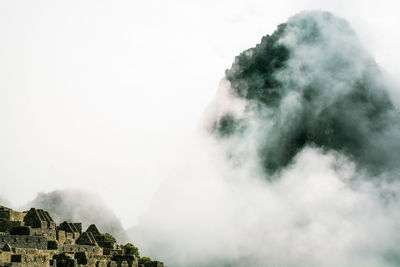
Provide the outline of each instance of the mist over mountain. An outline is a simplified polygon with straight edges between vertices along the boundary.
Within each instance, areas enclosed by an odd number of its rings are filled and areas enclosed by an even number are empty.
[[[73,222],[82,222],[84,229],[95,222],[100,231],[109,233],[116,237],[119,242],[127,242],[126,234],[120,221],[114,213],[103,201],[100,196],[86,191],[73,189],[69,189],[67,190],[57,190],[46,193],[39,193],[36,198],[26,204],[23,208],[28,209],[32,207],[46,210],[50,213],[54,221],[58,224],[64,221]]]
[[[182,156],[182,164],[159,189],[149,210],[140,218],[139,223],[131,232],[138,244],[147,255],[162,258],[168,266],[263,266],[352,267],[356,266],[393,267],[400,265],[400,213],[399,190],[400,128],[397,100],[391,98],[385,75],[369,53],[365,50],[354,32],[346,21],[327,12],[309,11],[297,14],[279,26],[273,34],[264,36],[259,44],[241,53],[227,71],[214,100],[207,109],[204,120],[205,129]]]
[[[220,90],[227,90],[230,97],[241,100],[240,109],[232,110],[232,106],[220,105],[211,126],[213,132],[223,140],[234,139],[228,155],[238,164],[245,160],[248,154],[255,154],[251,159],[257,158],[263,170],[269,178],[292,163],[296,155],[307,146],[319,147],[324,151],[336,151],[346,156],[355,163],[357,168],[366,170],[373,176],[399,168],[400,152],[400,117],[391,100],[383,82],[381,71],[373,59],[364,49],[347,22],[325,12],[303,12],[291,18],[287,23],[281,24],[271,36],[265,36],[257,46],[241,53],[235,60],[231,68],[226,71],[226,79],[229,85]],[[241,140],[252,138],[255,143],[254,151],[240,146]]]

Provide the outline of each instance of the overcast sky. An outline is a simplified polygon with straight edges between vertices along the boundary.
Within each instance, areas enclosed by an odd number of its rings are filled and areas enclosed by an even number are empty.
[[[327,10],[348,20],[360,38],[381,66],[396,77],[400,76],[400,36],[398,32],[400,22],[398,1],[384,1],[341,0],[333,1],[280,0],[272,1],[242,0],[164,1],[160,0],[138,1],[27,1],[10,0],[0,2],[0,193],[16,207],[34,198],[37,193],[66,188],[82,188],[100,194],[120,218],[126,227],[136,223],[137,218],[147,207],[161,182],[178,166],[181,153],[197,127],[204,110],[213,97],[224,72],[232,63],[235,55],[259,42],[262,36],[273,32],[277,25],[299,11],[312,9]]]

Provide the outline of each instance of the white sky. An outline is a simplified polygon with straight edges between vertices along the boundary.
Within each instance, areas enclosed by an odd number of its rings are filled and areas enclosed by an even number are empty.
[[[263,35],[272,33],[277,25],[301,10],[316,9],[328,10],[348,20],[381,66],[396,76],[400,76],[400,21],[398,1],[339,0],[335,1],[278,0],[272,1],[242,0],[164,1],[160,0],[140,1],[34,1],[2,0],[0,7],[0,194],[17,206],[34,198],[37,193],[66,188],[83,188],[99,193],[127,226],[134,224],[138,216],[146,209],[162,180],[178,165],[187,140],[195,130],[204,110],[213,97],[225,70],[230,67],[235,55],[259,42]]]

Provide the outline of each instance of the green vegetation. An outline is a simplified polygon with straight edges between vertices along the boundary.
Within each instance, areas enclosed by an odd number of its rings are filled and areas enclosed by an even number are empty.
[[[215,122],[213,126],[213,130],[218,130],[218,132],[221,137],[228,136],[234,133],[236,129],[237,123],[233,115],[228,113],[221,117],[218,122]]]
[[[140,255],[139,251],[137,247],[131,243],[128,243],[123,246],[123,250],[125,255],[132,255],[139,259],[139,264],[146,264],[151,263],[154,261],[149,257],[140,257]]]
[[[117,241],[116,238],[112,236],[112,235],[108,233],[103,233],[105,234],[102,234],[104,238],[104,239],[106,242],[110,242],[114,244],[118,242]]]
[[[152,261],[152,259],[148,257],[143,257],[139,259],[139,264],[144,264],[153,262]]]
[[[286,24],[281,24],[273,34],[264,36],[261,41],[256,47],[246,50],[236,57],[234,62],[230,70],[226,70],[225,74],[227,79],[230,83],[234,92],[238,97],[253,100],[258,104],[265,104],[269,106],[277,106],[282,96],[281,83],[275,77],[276,72],[284,67],[289,57],[289,49],[277,41],[285,34]]]
[[[140,256],[138,248],[131,243],[128,243],[123,246],[123,250],[125,255],[133,255],[137,257],[139,260]]]

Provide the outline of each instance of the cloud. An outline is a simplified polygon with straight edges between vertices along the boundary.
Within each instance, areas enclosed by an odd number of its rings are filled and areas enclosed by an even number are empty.
[[[265,36],[257,46],[241,53],[227,72],[214,100],[208,108],[204,121],[205,131],[195,137],[184,154],[182,164],[160,188],[151,206],[131,231],[145,254],[162,259],[170,266],[372,266],[398,266],[400,261],[400,240],[396,237],[400,226],[398,166],[400,149],[398,112],[380,68],[366,51],[347,22],[327,12],[302,12],[292,17],[270,36]]]
[[[286,167],[300,150],[310,144],[329,150],[340,151],[356,162],[358,167],[367,169],[375,174],[395,168],[400,157],[399,136],[399,118],[383,82],[381,71],[372,58],[364,49],[349,25],[344,21],[324,12],[303,12],[293,17],[270,36],[265,36],[256,47],[245,51],[238,56],[231,68],[225,74],[231,86],[227,88],[235,97],[246,100],[244,111],[240,114],[233,114],[228,110],[223,114],[217,116],[212,126],[218,135],[236,138],[238,132],[245,138],[257,138],[256,151],[252,151],[260,160],[263,168],[269,175]]]
[[[28,202],[24,207],[26,209],[33,207],[43,209],[48,211],[57,224],[64,221],[75,222],[82,222],[84,230],[91,224],[96,224],[101,232],[106,232],[111,234],[116,237],[119,242],[127,242],[126,234],[119,220],[114,213],[103,201],[100,196],[83,190],[68,189],[66,190],[58,190],[46,193],[39,193],[34,200]]]

